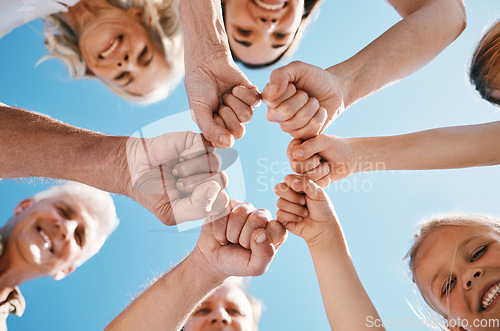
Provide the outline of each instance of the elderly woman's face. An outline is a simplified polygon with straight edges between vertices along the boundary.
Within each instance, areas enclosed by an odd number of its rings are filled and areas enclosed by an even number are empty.
[[[83,59],[89,69],[93,74],[107,82],[135,95],[144,95],[155,89],[165,78],[170,73],[170,69],[163,54],[151,40],[146,29],[141,22],[142,10],[135,8],[125,9],[113,8],[99,14],[85,26],[79,37],[79,45]]]
[[[227,330],[242,331],[253,331],[253,318],[252,307],[245,293],[237,286],[233,284],[224,284],[196,308],[189,320],[184,327],[185,331]]]
[[[244,62],[251,64],[263,64],[271,62],[280,56],[291,44],[300,25],[304,10],[304,0],[223,0],[225,7],[225,15],[224,19],[231,49],[234,55]]]

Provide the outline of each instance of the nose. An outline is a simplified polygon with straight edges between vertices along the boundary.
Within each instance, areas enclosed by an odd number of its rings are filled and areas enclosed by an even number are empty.
[[[210,324],[215,325],[222,325],[227,326],[231,324],[231,319],[229,315],[224,308],[218,308],[213,311],[212,316],[210,316]]]
[[[56,226],[63,241],[66,241],[70,239],[73,235],[77,227],[77,222],[72,220],[64,220],[57,224],[56,225]]]
[[[479,268],[470,268],[465,275],[463,280],[464,284],[464,288],[468,290],[471,289],[473,285],[479,277],[480,278],[484,274],[483,270]]]
[[[274,30],[274,29],[279,22],[279,21],[278,17],[265,16],[261,16],[259,19],[265,27],[269,30]]]
[[[129,57],[128,53],[126,53],[122,56],[119,56],[117,61],[116,65],[122,69],[127,65],[129,61]]]

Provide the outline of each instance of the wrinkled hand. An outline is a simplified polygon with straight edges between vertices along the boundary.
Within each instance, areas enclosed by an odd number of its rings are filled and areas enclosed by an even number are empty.
[[[320,135],[303,142],[300,140],[292,140],[289,145],[287,151],[287,157],[289,158],[292,169],[298,174],[303,175],[312,180],[322,187],[326,187],[332,183],[341,179],[349,176],[355,172],[359,171],[359,164],[357,164],[354,149],[349,140],[339,137],[331,135]]]
[[[234,143],[235,138],[238,134],[239,126],[249,121],[253,113],[253,109],[257,106],[260,99],[259,93],[257,89],[234,63],[229,53],[225,51],[218,51],[200,60],[186,60],[186,69],[185,86],[194,121],[198,124],[206,139],[217,147],[224,148],[231,147]],[[223,126],[220,119],[227,124]],[[219,112],[219,108],[224,105],[228,107],[222,107]]]
[[[258,276],[266,272],[278,249],[285,241],[287,235],[286,231],[280,223],[272,220],[269,211],[261,209],[257,210],[250,204],[231,200],[230,206],[231,210],[230,214],[214,221],[210,220],[203,225],[199,239],[193,253],[198,256],[198,261],[204,265],[206,270],[210,275],[222,280],[230,276]],[[225,232],[225,244],[220,244],[221,238],[215,238]]]
[[[213,214],[219,214],[226,208],[229,199],[224,189],[227,185],[227,179],[226,174],[220,171],[221,162],[214,149],[200,134],[188,131],[169,133],[153,138],[142,138],[130,137],[127,142],[127,159],[130,181],[127,195],[139,202],[167,225],[174,225],[187,221],[198,220]]]
[[[305,139],[309,139],[322,132],[345,110],[347,91],[345,91],[342,77],[338,77],[327,71],[318,67],[298,61],[295,61],[287,65],[274,70],[271,74],[270,81],[266,86],[262,92],[262,99],[268,106],[268,120],[282,124],[292,120],[302,124],[309,115],[310,120],[306,126],[308,129],[296,134],[297,126],[289,125],[282,126],[282,130],[291,134],[294,138]],[[320,110],[311,117],[312,111],[294,112],[292,107],[280,107],[283,101],[289,98],[292,94],[289,86],[290,82],[298,90],[304,91],[309,97],[312,102],[319,101]],[[326,110],[327,116],[326,120],[322,120],[322,107]],[[300,116],[300,119],[294,119],[294,116]]]
[[[337,231],[341,228],[338,226],[337,217],[333,204],[322,188],[312,181],[302,176],[294,175],[289,175],[285,177],[284,183],[277,184],[275,188],[276,194],[280,197],[277,204],[279,209],[276,215],[278,221],[289,231],[294,234],[303,238],[308,245],[313,244],[318,241],[322,234],[330,232],[329,230],[333,228]]]

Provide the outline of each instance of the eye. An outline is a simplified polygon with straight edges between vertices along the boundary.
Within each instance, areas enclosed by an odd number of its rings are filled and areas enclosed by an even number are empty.
[[[237,28],[238,33],[243,36],[248,36],[250,35],[252,31],[250,30],[243,29],[241,28]]]
[[[66,219],[70,219],[68,211],[64,208],[60,206],[56,207],[59,214]]]
[[[279,33],[275,33],[274,35],[276,39],[280,40],[284,39],[289,35],[287,34]]]
[[[143,49],[139,55],[139,59],[143,58],[143,57],[147,54],[148,50],[147,44]]]
[[[226,311],[229,313],[227,314],[234,315],[232,316],[237,315],[242,315],[240,311],[236,309],[227,309]]]
[[[472,257],[471,258],[471,262],[473,262],[477,260],[483,256],[487,250],[488,246],[484,246],[482,247],[473,253]]]
[[[450,294],[453,289],[455,286],[456,282],[456,278],[454,276],[453,279],[450,275],[450,278],[448,278],[445,284],[441,294],[442,294],[442,296]]]
[[[83,247],[83,240],[85,235],[85,231],[81,229],[77,229],[75,233],[75,240],[77,244],[81,247]]]
[[[114,78],[114,80],[118,80],[122,79],[126,76],[128,72],[121,72],[119,75]]]
[[[207,308],[201,308],[203,309],[199,309],[195,311],[195,315],[198,314],[209,314],[210,312],[211,311]]]

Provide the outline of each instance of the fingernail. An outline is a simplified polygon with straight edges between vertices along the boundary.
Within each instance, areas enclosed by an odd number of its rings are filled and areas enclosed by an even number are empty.
[[[225,135],[221,135],[219,139],[220,144],[224,146],[228,146],[228,147],[232,145],[232,137],[230,136]]]
[[[256,236],[255,239],[256,243],[261,243],[265,241],[266,237],[267,237],[265,232],[262,232]]]
[[[298,150],[294,151],[293,155],[295,156],[293,157],[300,158],[304,156],[304,151],[301,149],[296,149]]]
[[[177,189],[181,190],[182,189],[184,188],[184,184],[182,182],[178,181],[175,185]]]
[[[253,104],[251,108],[256,108],[260,106],[261,102],[260,98],[259,100],[258,100]]]
[[[172,173],[175,177],[179,177],[178,171],[175,167],[172,171]]]

